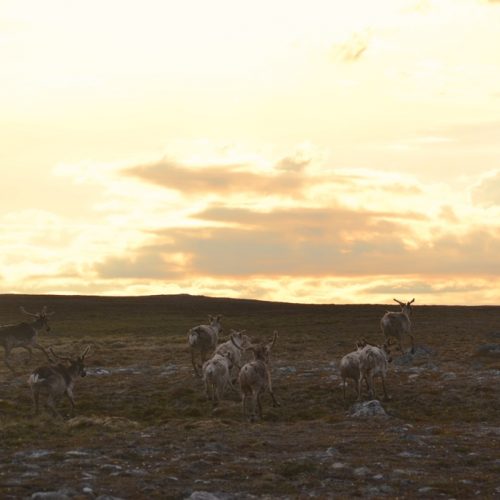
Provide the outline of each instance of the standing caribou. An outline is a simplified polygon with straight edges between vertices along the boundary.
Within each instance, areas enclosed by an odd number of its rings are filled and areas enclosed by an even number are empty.
[[[242,406],[243,418],[247,419],[247,400],[251,396],[251,412],[249,420],[256,421],[256,411],[258,411],[259,418],[262,419],[262,407],[260,399],[263,392],[269,391],[273,402],[273,407],[281,406],[276,399],[272,389],[271,372],[271,352],[279,333],[275,330],[272,340],[268,343],[252,344],[246,346],[244,350],[248,350],[254,353],[254,361],[247,363],[241,368],[239,376],[239,381],[242,399]],[[232,342],[238,349],[243,350],[239,345],[235,343],[233,337],[231,337]]]
[[[359,357],[360,351],[365,347],[366,343],[364,340],[360,341],[356,341],[355,346],[356,350],[349,353],[342,357],[339,367],[343,386],[343,399],[345,402],[346,396],[346,380],[351,379],[354,381],[355,389],[359,399],[361,392],[360,364]]]
[[[50,351],[55,358],[70,364],[68,365],[60,363],[56,365],[44,366],[40,367],[33,371],[28,380],[28,383],[31,388],[35,415],[39,413],[39,398],[41,394],[47,395],[47,406],[53,415],[61,417],[61,415],[55,407],[55,401],[65,394],[71,403],[71,416],[74,416],[75,405],[73,393],[74,380],[78,377],[85,377],[86,373],[84,365],[84,360],[91,347],[87,346],[83,353],[75,358],[64,357],[56,354],[50,347]]]
[[[387,311],[382,318],[380,323],[382,331],[387,341],[390,337],[394,337],[398,342],[400,350],[404,353],[402,342],[403,336],[408,335],[411,340],[411,353],[414,353],[414,338],[411,332],[411,323],[410,318],[412,311],[411,304],[415,301],[414,297],[411,301],[405,303],[396,299],[392,299],[401,306],[401,312],[391,312]]]
[[[371,345],[363,339],[364,347],[358,350],[359,368],[358,395],[358,399],[361,400],[361,383],[363,379],[366,381],[370,398],[376,398],[373,378],[380,375],[382,382],[382,386],[385,400],[389,399],[386,389],[385,383],[388,367],[388,363],[392,362],[391,347],[393,339],[391,338],[380,346]]]
[[[228,355],[232,365],[231,373],[233,374],[232,383],[236,382],[239,372],[241,368],[242,352],[247,346],[251,344],[251,338],[245,334],[246,330],[237,331],[232,329],[230,331],[230,339],[223,343],[219,344],[215,350],[215,354]]]
[[[228,352],[224,353],[215,353],[209,360],[204,363],[202,368],[205,391],[207,398],[212,401],[212,406],[214,410],[217,406],[224,393],[224,391],[227,385],[232,386],[230,375],[231,370],[233,366],[233,362],[230,354]]]
[[[199,352],[201,359],[201,367],[215,349],[218,343],[219,334],[222,334],[221,315],[213,316],[209,315],[209,325],[201,325],[191,328],[188,332],[188,343],[190,348],[192,365],[196,376],[201,376],[200,368],[195,359],[195,353]]]
[[[38,343],[38,334],[45,326],[46,332],[50,331],[50,327],[47,319],[55,313],[52,312],[48,313],[45,305],[40,313],[31,313],[27,311],[22,307],[19,308],[23,313],[34,318],[32,322],[25,322],[9,325],[4,325],[0,326],[0,344],[4,349],[4,360],[7,367],[15,374],[15,371],[9,363],[8,358],[13,348],[21,347],[27,350],[29,354],[26,364],[31,360],[32,354],[32,348],[36,348],[42,351],[50,362],[51,360],[45,348]]]

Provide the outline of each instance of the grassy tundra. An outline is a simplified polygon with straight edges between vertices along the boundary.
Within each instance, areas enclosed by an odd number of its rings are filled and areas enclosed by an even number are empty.
[[[51,332],[40,336],[39,343],[69,357],[91,346],[86,362],[87,376],[75,382],[76,417],[60,421],[43,408],[39,416],[33,418],[31,396],[27,380],[34,368],[47,363],[42,353],[35,352],[29,365],[24,364],[28,355],[24,349],[13,349],[10,360],[17,373],[13,374],[0,360],[0,498],[31,498],[34,492],[53,491],[69,498],[92,498],[107,495],[123,498],[186,498],[196,491],[207,491],[220,498],[393,497],[491,498],[500,496],[498,440],[500,436],[500,307],[472,307],[414,306],[412,322],[416,354],[396,357],[390,367],[386,383],[391,400],[382,403],[389,417],[361,419],[349,417],[349,407],[357,398],[350,384],[344,404],[338,367],[341,356],[354,349],[355,340],[363,336],[370,342],[383,343],[379,322],[388,306],[370,305],[304,305],[185,296],[163,296],[128,298],[0,295],[0,325],[22,321],[19,305],[36,312],[46,306],[52,311]],[[254,342],[267,341],[277,329],[280,334],[272,353],[273,389],[282,406],[274,409],[268,393],[263,398],[263,420],[252,424],[242,421],[240,395],[228,390],[214,413],[204,393],[202,379],[194,377],[186,333],[190,327],[205,323],[209,314],[221,314],[224,331],[218,342],[227,340],[230,329],[245,329]],[[62,414],[70,413],[69,402],[63,399],[57,405]],[[374,380],[380,394],[380,380]]]

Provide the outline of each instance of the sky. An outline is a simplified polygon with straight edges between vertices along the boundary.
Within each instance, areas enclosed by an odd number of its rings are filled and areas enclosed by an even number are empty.
[[[500,0],[309,0],[305,1],[171,0],[0,0],[0,155],[1,179],[0,214],[0,293],[115,295],[190,294],[307,303],[392,303],[393,298],[424,304],[500,304]]]

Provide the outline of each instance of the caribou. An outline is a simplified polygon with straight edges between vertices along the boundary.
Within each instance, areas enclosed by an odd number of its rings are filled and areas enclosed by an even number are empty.
[[[386,389],[385,380],[388,368],[388,364],[392,362],[392,357],[391,353],[393,340],[392,337],[380,346],[373,345],[367,342],[363,339],[362,343],[363,347],[358,349],[359,369],[358,394],[358,400],[361,400],[361,383],[364,378],[368,388],[369,397],[375,398],[374,376],[380,376],[385,400],[389,399]]]
[[[262,420],[262,407],[260,399],[263,392],[267,390],[270,394],[273,402],[274,407],[280,406],[273,393],[272,386],[270,366],[271,362],[271,352],[279,333],[275,330],[271,341],[267,343],[253,344],[247,345],[244,350],[248,350],[254,353],[254,361],[247,363],[242,367],[238,378],[241,392],[243,418],[247,420],[247,401],[251,396],[251,412],[249,420],[256,421],[256,410],[258,410],[258,416]],[[232,338],[233,343],[238,349],[243,350]]]
[[[60,417],[62,416],[56,408],[55,401],[65,394],[71,405],[71,416],[75,415],[75,404],[73,392],[74,383],[77,378],[86,376],[84,361],[90,349],[88,345],[81,355],[72,358],[58,355],[50,347],[49,350],[53,356],[61,361],[68,363],[68,365],[61,363],[42,366],[34,370],[28,379],[28,383],[31,389],[35,416],[39,414],[39,399],[41,394],[44,394],[47,398],[46,404],[53,415]]]
[[[233,363],[230,354],[226,352],[227,353],[215,353],[212,358],[205,362],[202,369],[203,375],[203,381],[205,388],[207,399],[211,401],[213,409],[217,407],[219,402],[223,395],[227,385],[232,386],[230,378],[230,373]]]
[[[343,399],[345,402],[346,396],[346,380],[350,379],[354,381],[356,393],[359,399],[361,392],[360,367],[359,355],[362,349],[366,346],[366,342],[364,340],[355,342],[355,350],[343,356],[340,362],[340,375],[342,379],[343,389]]]
[[[36,348],[42,351],[50,362],[52,361],[45,348],[38,343],[38,334],[44,327],[48,333],[51,330],[48,322],[49,317],[53,315],[53,312],[48,312],[45,305],[40,313],[31,313],[20,307],[21,312],[33,318],[33,322],[23,322],[15,324],[0,326],[0,344],[4,349],[4,358],[5,364],[15,375],[15,370],[10,364],[8,359],[12,349],[20,347],[28,351],[29,356],[26,363],[30,363],[32,356],[32,348]]]
[[[191,352],[191,359],[194,371],[196,376],[201,376],[200,368],[195,359],[195,353],[199,352],[201,359],[201,368],[208,358],[208,354],[214,351],[218,343],[218,336],[222,333],[221,316],[222,315],[214,316],[209,315],[209,325],[201,325],[191,328],[187,333],[189,347]]]
[[[411,322],[410,318],[412,311],[411,304],[415,301],[414,297],[411,301],[405,303],[396,299],[392,299],[399,304],[402,310],[398,312],[393,312],[387,311],[381,319],[380,323],[382,331],[387,341],[391,336],[397,340],[400,351],[404,354],[402,339],[405,335],[409,336],[411,341],[411,353],[414,353],[414,338],[411,332]]]

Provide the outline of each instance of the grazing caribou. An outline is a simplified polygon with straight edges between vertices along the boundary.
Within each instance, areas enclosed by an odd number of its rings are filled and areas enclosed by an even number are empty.
[[[47,319],[55,313],[47,312],[45,305],[40,313],[31,313],[27,311],[22,307],[20,308],[23,313],[34,318],[32,322],[25,322],[9,325],[4,325],[0,326],[0,344],[4,349],[4,360],[7,367],[15,374],[15,371],[8,361],[12,348],[22,347],[27,350],[29,354],[26,364],[30,362],[32,355],[32,348],[36,348],[42,351],[50,362],[51,360],[45,348],[38,343],[38,335],[39,331],[45,328],[47,332],[51,330]]]

